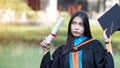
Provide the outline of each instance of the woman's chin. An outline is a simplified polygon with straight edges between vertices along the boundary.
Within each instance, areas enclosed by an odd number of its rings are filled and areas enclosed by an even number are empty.
[[[80,37],[82,35],[75,34],[72,36],[76,37]]]

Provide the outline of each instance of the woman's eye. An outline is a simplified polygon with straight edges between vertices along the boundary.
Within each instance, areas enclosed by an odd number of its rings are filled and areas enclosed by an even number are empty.
[[[73,25],[75,22],[72,22]]]
[[[79,25],[83,26],[83,23],[79,23]]]

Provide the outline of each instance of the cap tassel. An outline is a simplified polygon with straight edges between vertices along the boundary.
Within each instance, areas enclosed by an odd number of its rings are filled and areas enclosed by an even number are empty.
[[[109,41],[107,49],[107,52],[112,52],[112,48],[111,44],[112,36],[111,34],[113,29],[113,20],[111,23],[111,29]]]
[[[107,49],[107,53],[108,52],[112,51],[111,40],[112,40],[112,36],[110,36],[108,45]]]

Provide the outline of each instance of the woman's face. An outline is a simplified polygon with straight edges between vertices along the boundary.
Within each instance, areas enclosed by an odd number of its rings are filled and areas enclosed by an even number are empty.
[[[83,21],[81,17],[77,16],[73,19],[73,20],[71,24],[71,31],[74,37],[78,37],[83,35],[84,31]]]

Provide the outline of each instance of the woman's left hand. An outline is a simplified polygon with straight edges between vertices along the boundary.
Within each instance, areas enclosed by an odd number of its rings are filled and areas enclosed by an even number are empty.
[[[103,35],[105,42],[109,42],[109,39],[106,34],[107,29],[106,29],[103,31]]]

